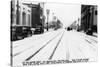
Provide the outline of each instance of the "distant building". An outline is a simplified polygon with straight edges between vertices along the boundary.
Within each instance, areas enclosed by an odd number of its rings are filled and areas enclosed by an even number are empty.
[[[93,32],[97,32],[97,6],[95,5],[82,5],[81,8],[81,30],[82,30],[87,33],[90,29],[91,31],[91,36]]]
[[[78,19],[71,23],[71,25],[67,28],[70,28],[71,30],[75,29],[73,30],[79,31],[80,27],[80,18],[78,18]]]

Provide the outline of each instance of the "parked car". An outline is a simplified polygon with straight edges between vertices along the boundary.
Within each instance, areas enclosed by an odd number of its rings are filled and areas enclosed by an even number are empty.
[[[39,26],[38,25],[35,29],[34,34],[40,34],[44,32],[44,31],[43,27]]]
[[[11,41],[14,41],[24,39],[25,37],[32,36],[32,32],[30,27],[26,26],[15,26],[11,27]]]
[[[93,31],[90,27],[86,32],[87,35],[93,35]]]

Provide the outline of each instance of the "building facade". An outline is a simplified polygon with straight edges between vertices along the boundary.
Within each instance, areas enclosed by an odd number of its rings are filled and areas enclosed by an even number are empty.
[[[91,36],[93,33],[94,32],[98,33],[97,32],[97,6],[95,5],[82,5],[81,8],[81,30],[82,30],[87,33],[87,32],[91,31]]]
[[[12,10],[11,14],[12,12],[11,16],[12,15],[11,21],[11,25],[14,26],[31,26],[31,8],[26,5],[25,6],[21,0],[12,0],[11,3],[11,12]]]
[[[24,39],[25,37],[32,36],[34,34],[40,34],[44,32],[44,28],[43,27],[44,25],[43,22],[44,24],[43,20],[44,22],[43,17],[43,6],[42,8],[43,4],[44,3],[31,4],[33,3],[28,3],[26,2],[25,4],[25,1],[19,0],[12,0],[11,3],[11,40]]]

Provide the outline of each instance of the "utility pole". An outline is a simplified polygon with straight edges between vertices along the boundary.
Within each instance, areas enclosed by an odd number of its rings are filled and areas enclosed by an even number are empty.
[[[48,9],[46,10],[47,14],[47,32],[49,30],[48,27],[48,26],[49,14],[50,10]]]

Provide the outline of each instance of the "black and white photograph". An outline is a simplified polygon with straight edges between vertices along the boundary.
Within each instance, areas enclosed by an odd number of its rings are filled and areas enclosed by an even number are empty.
[[[61,64],[74,63],[76,63],[97,62],[98,50],[98,7],[97,5],[79,4],[64,3],[50,2],[43,2],[31,0],[11,0],[10,2],[11,12],[10,10],[11,13],[10,18],[11,16],[10,29],[10,39],[11,43],[10,47],[11,51],[11,60],[10,58],[11,64],[12,66],[17,67],[31,66],[40,65]]]

